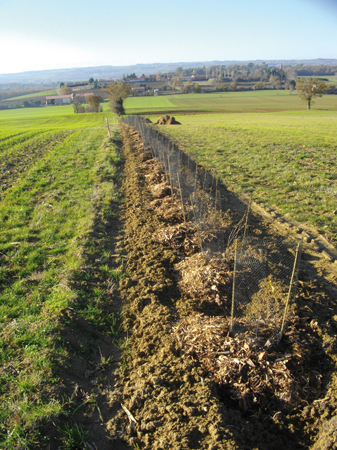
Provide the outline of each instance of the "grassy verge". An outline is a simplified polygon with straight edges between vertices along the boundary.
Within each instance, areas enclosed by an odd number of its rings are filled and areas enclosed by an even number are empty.
[[[8,190],[0,205],[0,220],[2,224],[0,235],[0,397],[0,447],[6,449],[23,448],[36,445],[44,437],[39,435],[39,430],[46,421],[52,421],[61,414],[65,414],[67,399],[63,400],[56,396],[50,386],[58,382],[59,372],[54,362],[68,355],[60,334],[62,311],[76,304],[80,290],[72,287],[71,281],[84,263],[83,249],[88,243],[93,224],[98,210],[101,219],[110,213],[111,201],[117,198],[117,188],[114,182],[118,177],[117,165],[119,158],[112,140],[102,145],[105,134],[104,128],[89,128],[72,133],[31,166],[22,178]],[[90,306],[80,308],[84,317],[94,323],[102,313],[98,299],[101,295],[97,294]]]
[[[294,111],[268,114],[243,114],[176,116],[183,126],[160,128],[182,145],[186,151],[192,151],[201,163],[213,168],[221,175],[223,182],[230,186],[236,192],[254,193],[254,198],[274,207],[280,212],[300,221],[316,227],[337,242],[337,176],[336,172],[337,120],[337,111]]]

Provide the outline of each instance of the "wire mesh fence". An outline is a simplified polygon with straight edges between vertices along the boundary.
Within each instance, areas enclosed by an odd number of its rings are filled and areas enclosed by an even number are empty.
[[[225,186],[220,183],[217,175],[198,163],[197,155],[187,154],[140,116],[128,116],[121,121],[132,126],[140,133],[145,147],[151,150],[153,156],[164,169],[170,188],[172,197],[179,203],[185,225],[195,227],[198,239],[198,248],[202,255],[203,265],[215,260],[225,262],[234,261],[232,281],[232,295],[230,327],[233,333],[264,334],[267,328],[270,334],[281,336],[288,317],[292,311],[292,301],[295,295],[302,247],[292,240],[275,236],[271,239],[264,239],[249,234],[249,220],[251,208],[251,198],[236,197],[234,206]],[[233,220],[228,220],[228,211],[234,208],[240,211],[241,216],[233,228]]]
[[[276,237],[272,240],[268,239],[261,240],[253,236],[247,236],[244,242],[235,241],[234,260],[234,268],[235,274],[232,295],[231,320],[231,331],[240,332],[244,330],[245,334],[249,334],[256,337],[265,335],[265,329],[271,334],[281,338],[287,320],[293,312],[293,305],[291,301],[296,295],[297,280],[301,256],[302,244],[290,239]]]

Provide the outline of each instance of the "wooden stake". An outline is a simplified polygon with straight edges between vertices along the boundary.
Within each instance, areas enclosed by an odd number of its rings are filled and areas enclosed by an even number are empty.
[[[108,118],[106,116],[106,123],[108,132],[108,136],[111,137],[111,131],[110,130]]]
[[[252,196],[251,196],[248,207],[246,215],[245,225],[244,230],[244,234],[241,247],[242,250],[242,245],[243,247],[245,242],[247,231],[248,225],[248,221],[251,208],[252,204]]]
[[[195,179],[195,192],[197,188],[197,180],[198,166],[196,162],[196,166]]]
[[[237,253],[237,240],[235,240],[235,244],[234,245],[235,249],[234,258],[234,266],[233,279],[232,298],[231,312],[230,327],[230,331],[231,333],[233,329],[234,317],[234,313],[235,293],[235,289],[236,273]]]
[[[203,170],[205,170],[204,185],[203,189],[205,190],[206,186],[206,181],[207,173],[206,169]]]
[[[287,298],[283,317],[281,329],[277,336],[277,344],[278,342],[278,345],[282,338],[284,330],[286,317],[287,317],[289,306],[289,302],[290,302],[293,285],[295,277],[298,259],[302,249],[303,242],[301,241],[300,241],[297,246],[293,269],[290,284]]]
[[[217,202],[218,186],[218,176],[217,174],[216,181],[216,187],[215,202],[215,208],[217,211]]]
[[[196,216],[194,207],[193,205],[192,196],[190,197],[191,201],[191,204],[194,216],[197,232],[199,244],[201,251],[202,255],[205,261],[205,259],[204,252],[203,251],[201,237],[199,232],[199,228],[198,228]]]
[[[183,215],[184,221],[185,227],[186,225],[186,219],[184,206],[182,192],[181,186],[180,182],[179,173],[177,173],[178,184],[179,186],[180,196],[182,208]]]
[[[168,153],[168,162],[169,174],[169,178],[171,187],[171,191],[172,203],[174,199],[173,194],[173,186],[171,173],[170,156]]]

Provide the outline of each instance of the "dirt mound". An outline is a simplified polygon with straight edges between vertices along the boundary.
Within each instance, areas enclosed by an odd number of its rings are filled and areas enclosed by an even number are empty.
[[[154,124],[157,125],[168,125],[181,124],[180,122],[176,121],[174,117],[172,116],[166,115],[161,117],[160,117],[156,123]]]

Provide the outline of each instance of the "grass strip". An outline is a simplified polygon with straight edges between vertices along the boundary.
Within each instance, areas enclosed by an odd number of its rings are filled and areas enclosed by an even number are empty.
[[[59,319],[64,309],[70,307],[76,301],[77,293],[71,286],[70,279],[83,263],[83,249],[88,240],[98,206],[102,217],[109,212],[111,200],[117,196],[117,189],[112,180],[117,177],[116,164],[119,159],[112,141],[102,145],[105,134],[104,128],[90,128],[73,133],[52,149],[27,172],[24,179],[18,181],[0,204],[0,218],[2,225],[0,233],[0,417],[0,447],[5,449],[26,448],[39,440],[39,426],[63,413],[66,402],[50,394],[51,390],[48,386],[58,381],[58,371],[54,361],[66,353],[59,335],[60,324]]]

